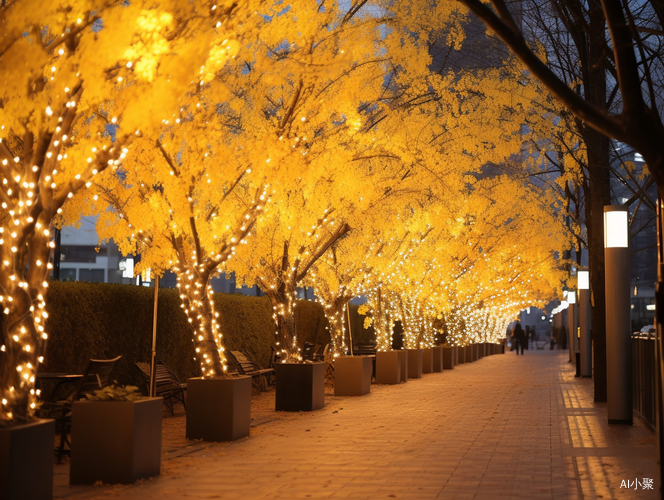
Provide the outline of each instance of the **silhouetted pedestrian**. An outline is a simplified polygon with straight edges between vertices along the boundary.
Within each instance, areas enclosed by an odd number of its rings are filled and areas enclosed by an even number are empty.
[[[517,321],[514,331],[514,335],[516,347],[517,355],[519,354],[519,347],[523,356],[524,352],[524,346],[527,341],[524,330],[522,329],[521,324]]]
[[[529,325],[526,325],[525,330],[525,349],[528,350],[529,348],[529,343],[531,336],[531,330]]]

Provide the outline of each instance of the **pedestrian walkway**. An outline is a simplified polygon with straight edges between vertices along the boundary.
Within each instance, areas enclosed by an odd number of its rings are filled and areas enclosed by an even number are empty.
[[[68,486],[68,466],[56,466],[55,498],[87,499],[98,498],[174,499],[201,498],[240,499],[344,498],[355,499],[383,498],[424,499],[526,499],[658,498],[660,484],[655,436],[637,421],[634,426],[607,426],[606,405],[593,403],[591,380],[576,379],[566,351],[528,351],[522,356],[496,355],[396,386],[373,386],[370,395],[353,398],[326,397],[326,408],[315,412],[294,414],[257,411],[251,437],[233,443],[213,444],[181,441],[181,446],[166,445],[161,476],[132,485]],[[261,395],[263,409],[273,401],[273,392]],[[643,489],[644,479],[653,479],[653,491]],[[178,421],[177,417],[164,423],[171,429]]]

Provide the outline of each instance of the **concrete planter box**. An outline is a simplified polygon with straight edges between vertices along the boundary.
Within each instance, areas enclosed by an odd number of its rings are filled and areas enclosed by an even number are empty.
[[[401,358],[400,353],[403,351],[390,351],[380,352],[376,352],[376,384],[397,384],[401,382]]]
[[[456,350],[455,354],[455,365],[462,364],[466,363],[465,352],[466,352],[465,347],[462,347],[459,346],[452,348]]]
[[[423,350],[423,359],[422,372],[426,374],[433,373],[433,348],[427,348]]]
[[[276,390],[275,407],[276,411],[311,411],[323,408],[324,404],[325,376],[325,363],[319,362],[317,363],[289,363],[276,365]]]
[[[442,347],[442,353],[443,369],[453,369],[454,367],[455,347]]]
[[[335,359],[334,364],[334,390],[335,396],[361,396],[369,393],[371,384],[372,373],[373,369],[371,356],[360,356],[354,357],[350,357],[340,357]]]
[[[408,370],[408,354],[406,350],[399,350],[399,358],[401,366],[401,382],[407,382],[409,377]]]
[[[161,442],[163,399],[160,397],[143,399],[135,401],[78,401],[73,403],[72,412],[70,484],[92,484],[98,481],[109,484],[129,484],[139,479],[159,475],[161,462]]]
[[[479,360],[479,345],[477,344],[472,344],[472,351],[473,361],[475,361]]]
[[[442,372],[444,368],[443,357],[443,348],[444,347],[441,346],[432,348],[433,360],[433,373]]]
[[[423,361],[424,349],[407,349],[408,363],[408,378],[422,378]]]
[[[0,500],[51,500],[53,496],[53,455],[55,435],[55,420],[39,420],[27,424],[5,427],[0,427]]]
[[[473,353],[474,349],[473,345],[468,345],[464,347],[465,353],[465,357],[466,363],[471,363],[474,361],[473,357]]]
[[[232,441],[248,436],[250,432],[251,410],[251,376],[232,378],[207,378],[199,377],[188,379],[187,394],[186,439],[200,439],[213,442]]]

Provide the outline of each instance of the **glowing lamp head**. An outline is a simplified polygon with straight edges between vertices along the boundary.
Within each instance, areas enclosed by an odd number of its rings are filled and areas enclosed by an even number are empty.
[[[626,206],[622,205],[611,205],[604,207],[604,232],[605,248],[629,248],[629,227],[628,210]]]
[[[587,290],[590,288],[589,277],[589,271],[579,271],[578,274],[578,289],[581,290]]]

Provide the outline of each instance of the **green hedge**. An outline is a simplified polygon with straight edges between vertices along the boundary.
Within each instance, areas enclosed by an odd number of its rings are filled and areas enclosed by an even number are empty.
[[[149,361],[152,341],[153,289],[128,285],[72,282],[51,282],[47,293],[47,309],[49,316],[46,329],[49,334],[44,363],[40,371],[78,373],[83,371],[89,359],[106,359],[122,355],[113,375],[120,384],[140,384],[141,380],[134,363],[138,361]],[[226,347],[231,350],[239,350],[251,356],[266,368],[269,364],[275,339],[270,303],[267,297],[255,297],[238,294],[214,294],[215,307],[220,314],[218,318]],[[157,343],[157,357],[169,366],[182,380],[198,375],[198,364],[194,359],[193,335],[181,307],[177,289],[162,289],[159,293]],[[330,341],[328,324],[320,304],[310,301],[298,300],[295,311],[298,342],[301,347],[306,342],[324,345]],[[363,329],[364,316],[357,315],[357,306],[350,306],[354,343],[365,343],[374,341],[373,328]]]
[[[84,370],[89,359],[105,359],[123,355],[112,377],[121,384],[140,384],[140,375],[134,365],[135,361],[149,361],[151,349],[154,289],[128,285],[70,282],[51,282],[47,293],[47,309],[49,316],[45,329],[49,334],[44,363],[39,371],[78,373]],[[269,366],[271,354],[275,339],[270,303],[268,297],[254,297],[237,294],[214,294],[215,307],[220,314],[218,318],[226,347],[231,350],[239,350],[251,356],[263,366]],[[198,364],[194,359],[193,335],[181,307],[177,289],[162,289],[159,293],[157,343],[157,358],[163,361],[183,380],[198,374]],[[295,309],[299,345],[308,341],[319,344],[330,342],[327,324],[321,305],[310,301],[298,301]]]

